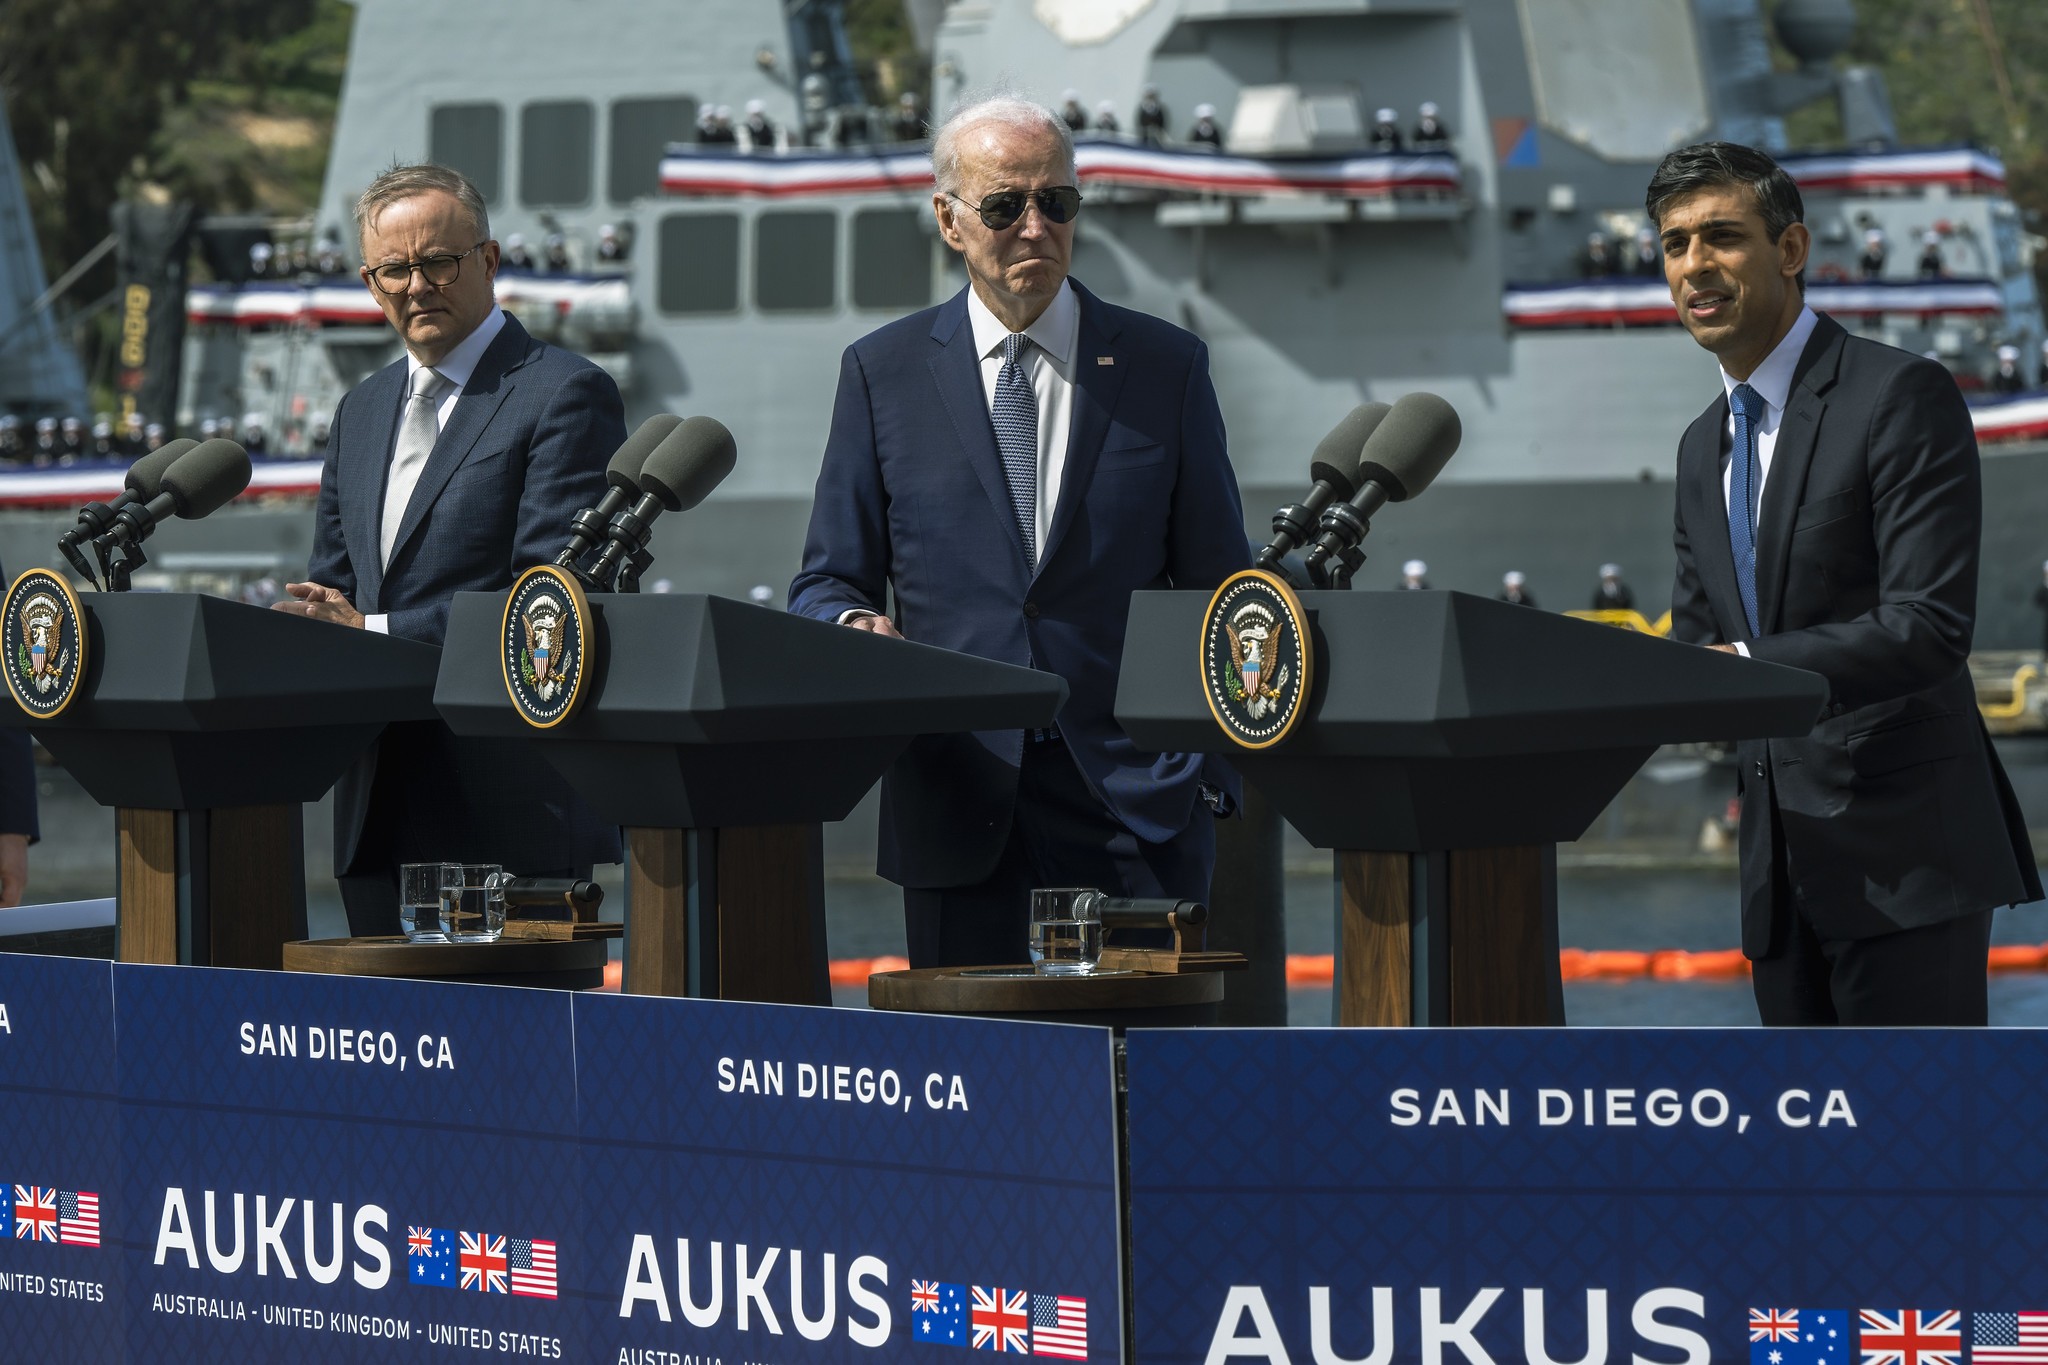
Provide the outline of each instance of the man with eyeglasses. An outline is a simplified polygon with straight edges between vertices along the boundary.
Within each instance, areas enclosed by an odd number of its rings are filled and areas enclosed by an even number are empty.
[[[1112,715],[1131,592],[1148,588],[1209,589],[1251,559],[1204,344],[1163,320],[1105,303],[1068,278],[1080,197],[1070,129],[1049,109],[1001,95],[963,105],[936,131],[932,148],[937,228],[965,266],[970,285],[945,303],[882,328],[847,349],[801,568],[789,591],[792,612],[1060,674],[1070,691],[1053,727],[918,739],[885,779],[878,870],[904,887],[909,958],[918,966],[1024,961],[1029,892],[1034,887],[1086,885],[1125,895],[1207,899],[1216,841],[1211,816],[1229,812],[1237,784],[1226,766],[1198,755],[1140,752]]]
[[[308,582],[290,584],[278,610],[439,645],[455,592],[504,590],[520,570],[554,558],[574,514],[603,496],[605,463],[625,437],[621,398],[612,378],[586,360],[536,340],[494,302],[499,256],[480,193],[466,178],[442,166],[399,166],[372,181],[355,206],[366,283],[406,353],[348,393],[331,417]],[[592,864],[621,858],[617,829],[602,826],[545,761],[517,742],[458,739],[439,721],[391,725],[377,747],[336,788],[335,868],[354,935],[397,933],[397,865],[418,860],[497,863],[524,875],[587,875]]]

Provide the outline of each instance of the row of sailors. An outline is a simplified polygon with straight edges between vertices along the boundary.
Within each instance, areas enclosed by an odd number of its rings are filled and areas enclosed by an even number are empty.
[[[15,414],[0,415],[0,465],[40,468],[69,465],[85,459],[132,459],[161,447],[171,435],[166,425],[132,413],[116,425],[109,414],[103,414],[88,428],[82,417],[40,417],[31,425]],[[203,418],[196,434],[200,440],[219,438],[237,441],[252,455],[270,454],[266,417],[262,413],[250,412],[237,421],[231,416]],[[327,420],[317,417],[307,428],[308,441],[315,452],[324,449],[328,435]]]
[[[1636,606],[1634,595],[1623,578],[1621,566],[1610,562],[1599,566],[1597,583],[1590,598],[1589,609],[1597,611],[1633,610]],[[1526,574],[1518,570],[1508,570],[1503,576],[1496,600],[1535,608],[1538,604],[1528,586]],[[1426,590],[1431,586],[1427,580],[1428,566],[1422,559],[1410,559],[1403,564],[1400,580],[1393,586],[1405,590]]]
[[[2038,370],[2031,375],[2023,365],[2021,349],[2017,345],[2003,344],[1997,348],[1997,366],[1986,385],[1987,389],[1994,394],[2006,395],[2023,393],[2035,388],[2048,389],[2048,340],[2044,340],[2041,345]]]
[[[1647,224],[1638,228],[1632,244],[1624,245],[1598,230],[1590,233],[1579,261],[1579,273],[1589,279],[1623,276],[1663,277],[1662,252],[1655,233]],[[1883,279],[1890,252],[1885,232],[1873,227],[1865,232],[1864,247],[1857,263],[1858,277],[1865,280]],[[1929,228],[1920,235],[1921,251],[1915,267],[1918,280],[1946,279],[1950,274],[1942,252],[1943,237],[1940,230]],[[1816,267],[1816,277],[1825,278],[1834,267]]]
[[[744,118],[735,124],[730,106],[706,103],[699,106],[696,129],[699,144],[734,147],[741,152],[785,150],[791,145],[788,131],[770,120],[764,100],[752,99],[744,107]],[[1423,102],[1412,130],[1404,134],[1395,108],[1378,108],[1367,142],[1373,151],[1388,154],[1450,152],[1451,136],[1436,102]],[[1098,101],[1091,117],[1078,90],[1064,91],[1059,115],[1073,133],[1121,134],[1124,130],[1114,101]],[[1164,147],[1169,141],[1170,114],[1155,86],[1145,86],[1133,115],[1134,131],[1142,143]],[[888,142],[921,143],[930,135],[926,114],[915,92],[904,92],[885,126]],[[866,110],[841,109],[821,140],[836,146],[860,145],[875,141]],[[1224,140],[1213,103],[1197,103],[1185,141],[1190,146],[1222,149]]]

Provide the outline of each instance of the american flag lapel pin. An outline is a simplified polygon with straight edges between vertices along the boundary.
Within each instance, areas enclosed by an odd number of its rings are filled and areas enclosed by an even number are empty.
[[[1096,357],[1096,362],[1098,366],[1113,366],[1116,358],[1112,355],[1102,355]]]

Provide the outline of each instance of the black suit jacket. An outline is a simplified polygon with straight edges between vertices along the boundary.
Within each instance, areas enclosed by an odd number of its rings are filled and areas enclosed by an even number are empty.
[[[536,341],[510,316],[483,355],[439,436],[404,514],[389,567],[380,558],[384,489],[406,391],[407,365],[401,357],[345,396],[333,417],[317,510],[310,580],[342,590],[364,614],[387,614],[391,634],[440,645],[454,592],[504,590],[520,570],[555,557],[576,511],[600,500],[606,461],[625,437],[620,396],[612,379],[585,359]],[[335,862],[337,874],[373,873],[394,862],[441,859],[501,863],[514,872],[542,872],[621,859],[618,830],[601,824],[534,747],[522,741],[459,739],[437,721],[395,725],[336,788]]]
[[[1722,481],[1728,455],[1726,398],[1721,396],[1688,428],[1679,449],[1673,637],[1696,644],[1743,641],[1753,657],[1809,670],[1825,677],[1832,691],[1811,733],[1799,739],[1747,741],[1740,746],[1743,949],[1752,959],[1770,954],[1796,909],[1824,939],[1856,939],[1934,923],[2043,895],[2020,810],[1979,716],[1969,669],[1982,515],[1978,455],[1970,416],[1952,378],[1941,365],[1849,334],[1823,316],[1799,360],[1762,496],[1756,562],[1760,633],[1750,633],[1738,596]]]

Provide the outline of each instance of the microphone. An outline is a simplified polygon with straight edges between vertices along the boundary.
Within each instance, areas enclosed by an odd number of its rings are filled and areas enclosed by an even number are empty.
[[[164,471],[199,443],[186,437],[170,442],[135,461],[125,475],[123,492],[110,504],[97,502],[89,503],[79,509],[75,526],[61,535],[58,544],[59,551],[83,577],[97,586],[98,578],[80,550],[81,546],[103,534],[111,527],[118,512],[130,504],[158,496]]]
[[[594,913],[602,903],[604,895],[602,887],[589,880],[563,878],[515,877],[506,878],[503,886],[504,898],[508,906],[532,907],[547,906],[564,906],[575,912]]]
[[[1273,539],[1260,553],[1256,562],[1258,569],[1277,570],[1285,554],[1314,535],[1318,517],[1332,502],[1347,500],[1356,492],[1357,466],[1363,446],[1391,410],[1389,404],[1375,402],[1357,405],[1315,448],[1310,471],[1315,484],[1303,502],[1278,508],[1272,519]]]
[[[630,508],[617,514],[609,525],[607,544],[591,571],[591,578],[602,585],[613,581],[620,569],[646,548],[654,519],[663,511],[683,511],[695,507],[732,471],[736,462],[736,446],[730,431],[715,419],[696,415],[684,421],[649,454],[638,478],[642,496]]]
[[[1327,507],[1320,519],[1321,534],[1306,558],[1311,575],[1321,574],[1324,562],[1333,554],[1344,556],[1355,550],[1370,529],[1370,517],[1388,502],[1406,501],[1425,490],[1457,450],[1463,430],[1455,409],[1437,395],[1418,392],[1401,397],[1365,444],[1357,466],[1358,486],[1350,500]]]
[[[135,564],[132,554],[159,522],[171,516],[196,520],[211,514],[246,489],[253,471],[245,449],[232,441],[217,439],[205,442],[181,454],[162,474],[158,493],[145,501],[132,501],[117,512],[111,526],[92,541],[102,555],[116,549],[131,551],[130,569]]]
[[[638,481],[642,469],[652,452],[683,422],[679,416],[663,413],[648,418],[620,447],[606,467],[607,489],[595,507],[580,510],[573,519],[567,546],[556,558],[555,566],[573,571],[584,555],[606,538],[606,527],[640,492]]]

